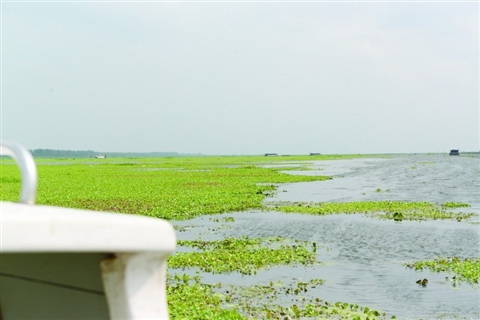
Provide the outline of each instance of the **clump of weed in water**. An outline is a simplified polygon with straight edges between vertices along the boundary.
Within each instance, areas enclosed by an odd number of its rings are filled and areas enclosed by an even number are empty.
[[[441,205],[442,208],[447,209],[462,208],[467,207],[471,207],[471,205],[466,203],[456,202],[446,202]]]
[[[322,279],[313,279],[306,282],[298,282],[283,286],[279,283],[271,283],[268,285],[257,285],[249,287],[242,287],[234,286],[229,288],[228,292],[230,296],[229,302],[235,304],[237,310],[248,318],[263,319],[298,319],[302,318],[353,319],[386,319],[386,314],[382,312],[355,304],[340,302],[331,303],[318,298],[307,298],[302,295],[308,290],[324,283]],[[278,296],[291,295],[295,298],[295,304],[285,305],[278,305],[275,301]]]
[[[216,222],[235,222],[235,219],[232,217],[224,217],[222,218],[209,218],[209,221]]]
[[[412,269],[419,270],[428,269],[434,272],[444,272],[453,273],[454,275],[451,279],[454,284],[461,281],[464,281],[472,283],[479,283],[480,275],[480,258],[467,258],[463,259],[456,257],[449,257],[447,258],[440,258],[433,260],[419,261],[411,263],[406,263],[405,266]]]
[[[185,274],[176,274],[173,276],[167,276],[167,297],[170,319],[192,319],[196,320],[211,319],[220,319],[237,320],[245,318],[236,311],[231,309],[224,309],[223,304],[224,301],[220,295],[214,293],[211,286],[202,284],[198,276],[189,276]]]
[[[168,259],[168,264],[170,268],[179,268],[196,267],[206,272],[219,273],[224,273],[239,272],[243,274],[255,274],[258,269],[264,269],[274,265],[278,265],[301,264],[306,265],[316,263],[316,247],[311,246],[308,242],[287,239],[278,237],[272,238],[255,238],[243,237],[241,238],[227,238],[223,240],[211,241],[194,240],[192,241],[183,240],[178,241],[178,245],[192,247],[200,251],[178,253]]]
[[[203,284],[199,276],[189,276],[185,274],[178,274],[167,277],[167,296],[171,319],[277,319],[319,318],[338,319],[354,319],[363,320],[386,319],[385,313],[353,303],[337,302],[332,303],[316,298],[306,298],[299,295],[324,283],[322,279],[313,279],[303,282],[294,282],[284,285],[279,281],[262,285],[242,286],[215,284]],[[278,297],[286,295],[297,296],[296,303],[289,305],[279,305],[275,302]]]
[[[408,220],[426,220],[447,219],[459,221],[467,220],[476,215],[475,213],[461,212],[453,212],[445,209],[464,207],[469,207],[470,205],[462,203],[447,203],[440,205],[427,202],[382,201],[366,201],[362,202],[334,203],[304,203],[300,202],[292,204],[285,204],[275,205],[267,207],[270,210],[287,212],[319,215],[336,214],[344,213],[347,214],[364,214],[383,219],[389,219],[397,221]]]

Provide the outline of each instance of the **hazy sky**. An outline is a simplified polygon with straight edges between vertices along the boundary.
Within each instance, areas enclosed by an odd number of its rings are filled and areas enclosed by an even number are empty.
[[[466,151],[480,150],[479,79],[479,2],[462,2],[282,2],[241,1],[233,2],[93,2],[32,2],[2,1],[1,139],[20,142],[30,149],[39,148],[108,151],[175,151],[185,153],[223,154],[259,154],[273,151],[280,154],[329,153],[441,152],[456,148]]]

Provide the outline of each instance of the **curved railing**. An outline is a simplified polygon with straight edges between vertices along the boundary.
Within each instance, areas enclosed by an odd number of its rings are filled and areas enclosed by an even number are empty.
[[[38,178],[37,177],[37,171],[35,163],[32,155],[27,149],[17,143],[3,142],[0,145],[0,155],[8,156],[12,157],[20,168],[21,174],[22,183],[21,194],[19,202],[26,204],[34,204],[36,196]]]

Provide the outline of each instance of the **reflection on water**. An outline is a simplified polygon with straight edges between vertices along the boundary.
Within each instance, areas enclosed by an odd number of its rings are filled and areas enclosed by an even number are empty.
[[[221,282],[226,284],[245,285],[262,284],[279,280],[285,283],[295,280],[304,281],[315,278],[325,279],[325,284],[309,291],[304,296],[329,301],[356,303],[384,311],[401,319],[439,318],[480,318],[480,286],[463,283],[454,287],[444,273],[418,272],[405,268],[402,263],[448,256],[469,257],[480,257],[480,229],[478,225],[463,222],[439,221],[418,222],[410,221],[399,222],[378,220],[360,215],[346,215],[316,216],[270,212],[252,211],[220,215],[234,217],[235,223],[217,223],[205,217],[174,223],[180,226],[196,226],[178,234],[179,239],[197,239],[211,240],[230,236],[237,237],[244,235],[254,237],[279,236],[314,241],[323,246],[317,252],[318,258],[324,265],[308,267],[277,267],[258,272],[256,276],[244,276],[237,274],[221,275],[201,274],[206,282]],[[456,157],[416,157],[412,156],[387,160],[371,159],[316,162],[315,166],[321,167],[323,175],[335,175],[334,180],[329,181],[281,185],[278,190],[285,190],[269,201],[348,201],[373,200],[402,200],[439,202],[456,201],[467,202],[474,206],[467,211],[477,210],[480,206],[479,159]],[[426,278],[430,281],[426,287],[416,284],[416,280]],[[376,189],[387,190],[391,192],[377,192]]]

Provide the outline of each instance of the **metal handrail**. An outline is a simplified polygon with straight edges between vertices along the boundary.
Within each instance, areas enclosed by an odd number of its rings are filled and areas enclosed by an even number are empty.
[[[0,142],[0,155],[3,155],[12,157],[20,168],[22,181],[22,185],[21,194],[19,202],[26,204],[34,204],[35,202],[37,187],[38,178],[37,177],[37,171],[35,163],[33,157],[29,151],[25,148],[17,143],[5,142]]]

